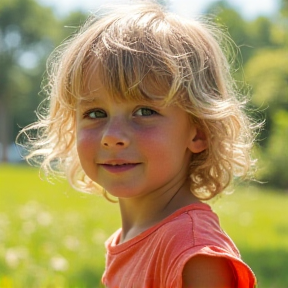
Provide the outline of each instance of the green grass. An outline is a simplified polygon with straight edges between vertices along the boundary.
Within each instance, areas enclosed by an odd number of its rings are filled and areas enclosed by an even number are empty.
[[[119,210],[116,204],[112,204],[100,197],[76,192],[65,183],[60,183],[51,184],[41,180],[38,175],[38,170],[21,166],[7,166],[1,165],[0,171],[0,288],[93,288],[100,287],[100,280],[104,267],[105,255],[104,240],[120,226]],[[238,187],[232,195],[222,197],[211,204],[220,217],[222,226],[235,242],[240,250],[243,258],[249,264],[256,274],[259,281],[259,288],[288,288],[288,222],[287,195],[248,186]]]

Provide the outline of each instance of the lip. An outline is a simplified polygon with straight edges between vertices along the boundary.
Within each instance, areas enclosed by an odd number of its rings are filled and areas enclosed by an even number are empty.
[[[113,160],[102,162],[104,163],[99,163],[98,166],[99,164],[102,168],[111,173],[120,173],[128,171],[134,168],[140,164],[140,163],[131,162],[123,160],[117,159],[118,160]]]

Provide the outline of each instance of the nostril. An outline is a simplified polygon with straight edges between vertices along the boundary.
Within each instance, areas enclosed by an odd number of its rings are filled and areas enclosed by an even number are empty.
[[[110,144],[107,140],[107,142],[105,142],[102,144],[106,147],[110,147],[111,145],[111,147],[115,145],[116,146],[123,146],[126,144],[123,142],[114,142],[114,144],[111,140]]]

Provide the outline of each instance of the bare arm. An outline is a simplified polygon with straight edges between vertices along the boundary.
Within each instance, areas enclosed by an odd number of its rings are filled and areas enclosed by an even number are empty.
[[[229,264],[228,260],[223,258],[200,255],[192,258],[187,262],[184,268],[182,276],[183,278],[183,288],[232,288],[236,287],[236,281],[233,272],[232,268]]]

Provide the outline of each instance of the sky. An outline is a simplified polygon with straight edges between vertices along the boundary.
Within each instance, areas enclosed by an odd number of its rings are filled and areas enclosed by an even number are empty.
[[[127,3],[129,0],[39,0],[37,1],[45,5],[54,7],[58,13],[63,14],[69,13],[71,10],[80,9],[85,12],[89,12],[97,10],[101,5],[109,3]],[[248,19],[252,19],[259,15],[268,15],[277,11],[279,0],[226,0],[230,3]],[[168,0],[171,4],[171,10],[176,13],[183,16],[188,17],[201,14],[201,13],[206,6],[217,1],[215,0]]]

